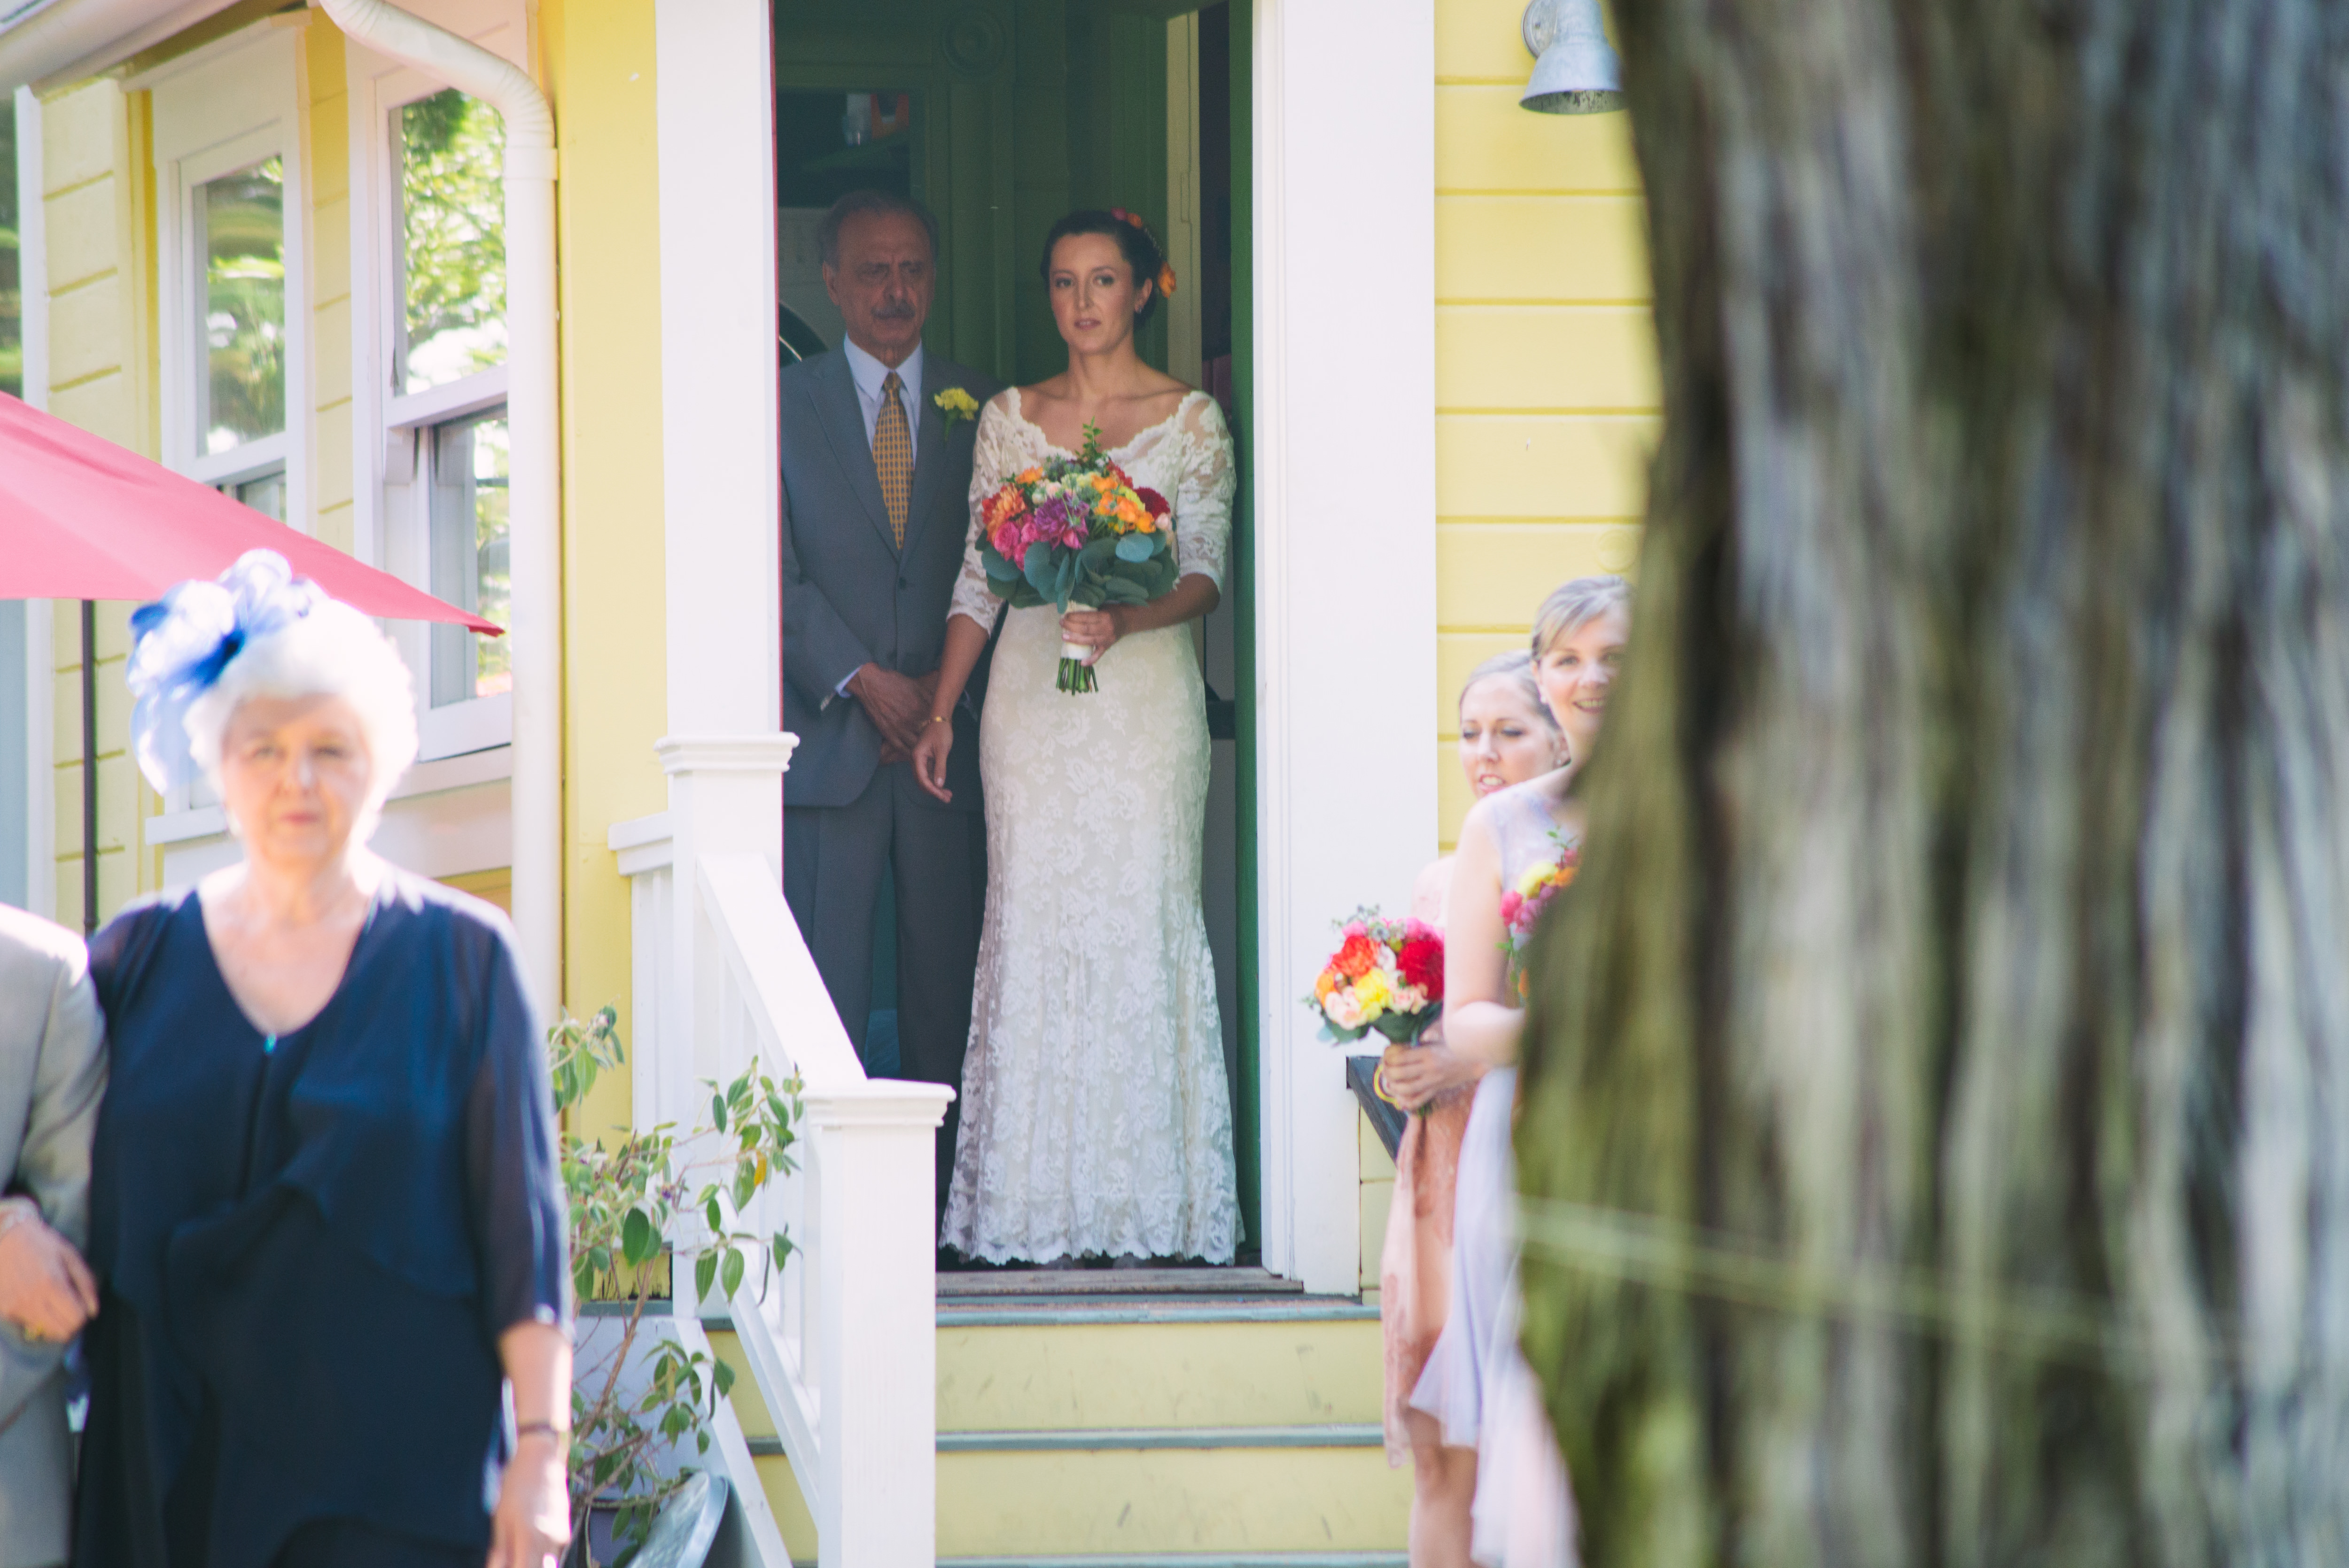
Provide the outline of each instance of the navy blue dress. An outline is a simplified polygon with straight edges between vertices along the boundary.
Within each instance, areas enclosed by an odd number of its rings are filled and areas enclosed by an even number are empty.
[[[568,1325],[565,1215],[546,1067],[505,920],[485,903],[395,871],[378,892],[337,990],[316,1020],[284,1037],[264,1037],[245,1019],[219,973],[194,893],[169,894],[127,909],[93,941],[90,962],[110,1032],[111,1081],[96,1137],[89,1257],[103,1284],[102,1309],[88,1333],[93,1400],[80,1462],[77,1568],[261,1568],[295,1562],[481,1562],[504,1447],[499,1335],[523,1321]]]

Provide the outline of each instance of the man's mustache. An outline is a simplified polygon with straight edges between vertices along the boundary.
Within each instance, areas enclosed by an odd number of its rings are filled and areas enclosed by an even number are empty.
[[[900,301],[881,304],[875,306],[871,313],[874,318],[884,320],[911,319],[916,313],[910,302]]]

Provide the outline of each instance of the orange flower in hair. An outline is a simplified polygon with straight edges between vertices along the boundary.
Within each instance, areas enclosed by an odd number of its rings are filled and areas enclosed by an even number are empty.
[[[1129,224],[1151,239],[1154,248],[1160,250],[1163,259],[1164,250],[1140,214],[1120,208],[1111,208],[1112,216]],[[1170,263],[1162,261],[1162,265],[1154,281],[1160,295],[1171,298],[1176,292],[1176,275]]]

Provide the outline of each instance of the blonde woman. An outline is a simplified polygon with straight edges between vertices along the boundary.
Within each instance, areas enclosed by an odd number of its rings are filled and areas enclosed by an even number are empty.
[[[1385,1354],[1385,1432],[1390,1465],[1400,1466],[1407,1457],[1415,1469],[1410,1551],[1414,1568],[1463,1568],[1467,1563],[1475,1470],[1475,1449],[1445,1446],[1436,1418],[1409,1408],[1409,1399],[1445,1320],[1451,1284],[1454,1186],[1473,1088],[1485,1066],[1445,1047],[1439,1026],[1418,1046],[1391,1046],[1381,1062],[1381,1081],[1394,1102],[1411,1112],[1397,1155],[1395,1188],[1381,1263],[1381,1306]],[[1470,789],[1479,799],[1560,768],[1566,759],[1565,741],[1542,699],[1528,653],[1515,650],[1477,665],[1462,690],[1458,710],[1458,758]],[[1413,915],[1440,927],[1444,921],[1455,857],[1444,855],[1423,871],[1414,890]]]
[[[1571,752],[1567,767],[1481,800],[1464,823],[1449,911],[1444,1025],[1453,1050],[1486,1065],[1464,1136],[1456,1192],[1452,1310],[1411,1402],[1435,1419],[1446,1444],[1477,1449],[1471,1558],[1485,1568],[1546,1568],[1573,1561],[1573,1511],[1563,1466],[1516,1341],[1515,1175],[1511,1147],[1517,1045],[1524,1017],[1511,965],[1502,896],[1535,869],[1555,862],[1579,844],[1583,821],[1571,785],[1594,748],[1630,629],[1630,589],[1620,577],[1575,579],[1556,591],[1541,607],[1532,644],[1537,680]]]

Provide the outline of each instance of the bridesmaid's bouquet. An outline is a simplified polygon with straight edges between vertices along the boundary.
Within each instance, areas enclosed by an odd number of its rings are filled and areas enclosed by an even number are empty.
[[[1503,891],[1500,909],[1505,929],[1503,946],[1507,959],[1508,970],[1521,1000],[1526,995],[1526,985],[1525,967],[1532,935],[1541,915],[1562,890],[1573,882],[1578,868],[1578,845],[1560,841],[1557,858],[1527,868],[1515,886]]]
[[[1444,967],[1443,936],[1435,928],[1415,919],[1392,920],[1366,908],[1341,924],[1341,944],[1322,970],[1307,1001],[1323,1016],[1322,1038],[1343,1043],[1357,1041],[1372,1029],[1397,1044],[1413,1044],[1441,1018]]]
[[[1137,485],[1100,449],[1098,427],[1088,424],[1081,453],[1021,470],[983,502],[980,553],[991,592],[1018,609],[1052,604],[1064,614],[1071,604],[1085,608],[1149,603],[1171,590],[1177,579],[1166,500],[1155,491]],[[1090,647],[1064,643],[1056,687],[1071,694],[1092,692],[1098,686]]]

